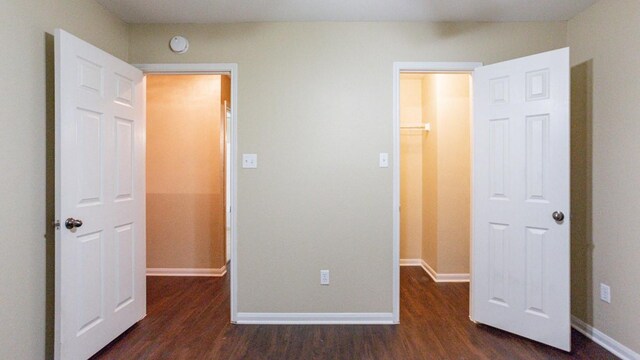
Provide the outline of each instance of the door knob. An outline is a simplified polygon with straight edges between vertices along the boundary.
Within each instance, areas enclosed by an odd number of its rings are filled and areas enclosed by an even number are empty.
[[[563,212],[559,211],[554,211],[556,212],[553,212],[552,216],[555,221],[560,222],[564,220],[564,216]]]
[[[81,227],[83,224],[84,223],[80,220],[75,219],[71,218],[68,218],[65,222],[65,226],[66,228],[71,230],[72,229]]]

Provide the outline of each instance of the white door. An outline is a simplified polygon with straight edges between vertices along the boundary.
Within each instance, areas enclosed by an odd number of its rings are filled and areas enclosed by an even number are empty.
[[[570,81],[569,48],[558,50],[477,68],[474,72],[473,213],[471,305],[471,316],[475,321],[508,331],[565,350],[570,351],[570,251],[569,180],[570,132],[569,105]]]
[[[145,106],[143,75],[141,71],[60,29],[55,32],[56,79],[56,217],[61,223],[56,233],[55,335],[56,359],[87,359],[146,315],[145,251]]]

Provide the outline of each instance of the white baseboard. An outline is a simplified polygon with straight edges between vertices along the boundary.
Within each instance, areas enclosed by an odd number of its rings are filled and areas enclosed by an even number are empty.
[[[577,317],[572,315],[571,318],[572,327],[590,339],[618,357],[625,360],[640,360],[640,355],[602,332],[594,328]]]
[[[431,278],[436,282],[470,282],[470,275],[467,273],[438,273],[432,268],[423,260],[420,260],[420,265]]]
[[[421,266],[422,260],[420,259],[400,259],[400,266]]]
[[[238,312],[236,319],[236,324],[323,324],[327,325],[334,324],[339,324],[343,325],[350,324],[394,324],[392,313],[256,313]]]
[[[213,277],[221,277],[225,275],[227,271],[226,265],[220,268],[147,268],[146,273],[147,276],[190,276]]]

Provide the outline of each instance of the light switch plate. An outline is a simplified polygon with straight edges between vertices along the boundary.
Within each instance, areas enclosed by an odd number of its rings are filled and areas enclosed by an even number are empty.
[[[243,154],[242,157],[242,167],[245,168],[256,168],[258,167],[257,160],[257,154]]]
[[[329,270],[321,270],[320,273],[320,284],[323,285],[329,285],[330,281],[330,277]]]
[[[607,284],[601,283],[600,284],[600,299],[605,302],[610,303],[611,303],[611,292],[610,288]]]
[[[388,168],[389,166],[389,154],[387,153],[380,153],[379,156],[379,167],[384,168]]]

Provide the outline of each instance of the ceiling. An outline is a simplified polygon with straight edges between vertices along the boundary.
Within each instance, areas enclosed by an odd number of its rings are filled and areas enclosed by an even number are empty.
[[[223,23],[246,22],[297,21],[499,21],[541,21],[568,20],[597,1],[595,0],[105,0],[104,0],[96,0],[127,23]]]

